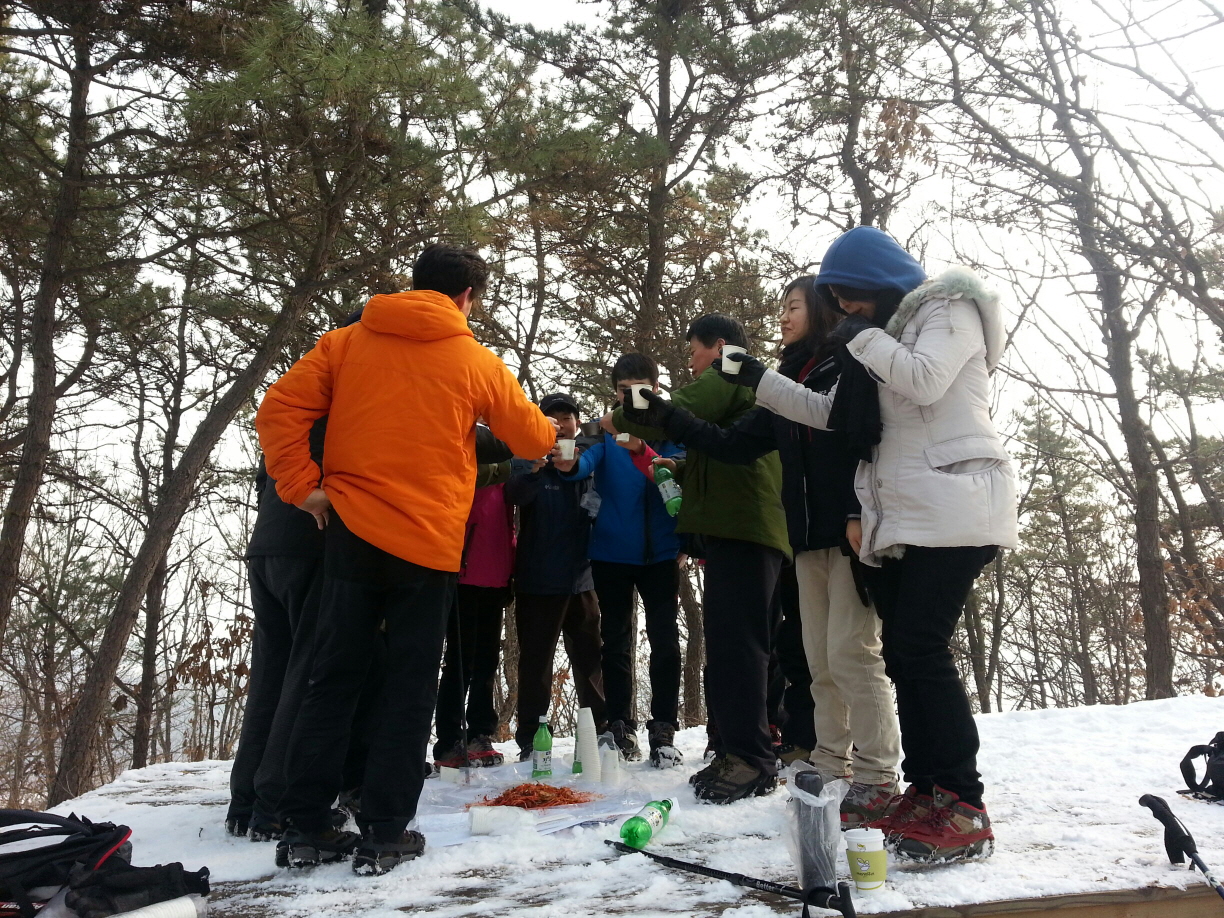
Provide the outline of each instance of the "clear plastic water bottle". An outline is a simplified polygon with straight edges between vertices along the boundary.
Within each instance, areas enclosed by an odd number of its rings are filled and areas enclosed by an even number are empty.
[[[657,463],[654,467],[654,480],[660,492],[666,511],[670,516],[675,517],[680,510],[682,503],[682,492],[671,471],[665,466]]]
[[[620,837],[625,844],[636,849],[642,849],[666,826],[673,804],[672,798],[659,801],[651,801],[621,826]]]
[[[532,779],[552,776],[551,758],[553,738],[548,725],[546,716],[539,717],[540,725],[535,734],[533,740],[532,769]]]

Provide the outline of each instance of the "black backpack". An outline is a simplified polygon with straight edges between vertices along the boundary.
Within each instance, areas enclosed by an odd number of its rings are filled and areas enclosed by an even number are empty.
[[[1224,803],[1224,732],[1219,732],[1209,744],[1193,746],[1179,765],[1188,789],[1180,792],[1200,799],[1211,800]],[[1198,781],[1195,773],[1194,760],[1203,756],[1206,760],[1203,780]]]
[[[113,858],[129,863],[131,856],[130,827],[108,823],[93,823],[83,817],[72,815],[66,817],[26,810],[0,810],[0,918],[15,916],[30,918],[69,881],[69,872],[79,862],[91,872]]]

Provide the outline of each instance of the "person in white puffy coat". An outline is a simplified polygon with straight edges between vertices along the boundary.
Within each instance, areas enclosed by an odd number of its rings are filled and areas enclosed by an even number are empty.
[[[978,738],[969,701],[950,650],[951,640],[974,580],[1000,549],[1017,545],[1016,492],[1012,463],[990,416],[990,376],[1000,359],[1006,339],[998,298],[969,270],[955,267],[909,291],[883,327],[874,322],[876,305],[889,299],[879,276],[882,263],[910,271],[917,264],[887,233],[861,226],[840,237],[828,251],[816,281],[846,315],[832,335],[846,345],[841,359],[858,363],[877,384],[878,419],[855,478],[863,519],[849,523],[847,536],[865,564],[867,586],[882,622],[883,655],[897,694],[907,788],[874,825],[885,831],[896,854],[916,861],[941,862],[990,856],[994,838],[976,765]],[[833,409],[839,393],[822,394],[800,386],[749,357],[742,359],[740,373],[724,377],[756,388],[757,403],[787,418],[824,430],[845,423],[846,412]],[[874,414],[872,401],[855,405],[860,414]]]

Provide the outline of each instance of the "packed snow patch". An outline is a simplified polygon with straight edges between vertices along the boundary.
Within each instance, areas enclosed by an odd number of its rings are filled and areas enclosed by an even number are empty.
[[[637,855],[617,855],[602,842],[617,835],[618,820],[541,836],[529,829],[503,837],[469,837],[454,816],[457,803],[522,781],[521,767],[507,765],[479,775],[494,784],[465,788],[428,781],[420,816],[429,845],[425,856],[380,878],[356,878],[347,864],[294,872],[274,868],[272,845],[231,838],[224,834],[229,762],[163,764],[124,773],[115,782],[56,809],[131,826],[136,865],[181,861],[190,869],[207,864],[214,880],[213,913],[221,918],[359,914],[400,918],[405,910],[445,918],[513,912],[522,918],[624,913],[635,917],[720,914],[726,918],[760,918],[777,913],[798,914],[793,903],[658,866]],[[1051,895],[1202,883],[1198,875],[1169,865],[1162,846],[1160,825],[1136,801],[1143,792],[1164,796],[1192,833],[1207,864],[1224,869],[1224,807],[1180,797],[1178,763],[1188,748],[1224,729],[1224,700],[1195,696],[1129,705],[979,715],[986,799],[999,846],[989,861],[924,869],[892,862],[885,892],[855,899],[863,913]],[[673,795],[680,803],[652,851],[793,885],[796,879],[783,837],[785,791],[728,806],[699,805],[693,799],[686,779],[699,764],[706,737],[700,727],[677,735],[687,765],[665,773],[643,764],[627,765],[624,782],[616,788],[585,785],[605,793],[604,812],[630,809],[649,800]],[[555,760],[570,750],[565,740],[556,740]]]

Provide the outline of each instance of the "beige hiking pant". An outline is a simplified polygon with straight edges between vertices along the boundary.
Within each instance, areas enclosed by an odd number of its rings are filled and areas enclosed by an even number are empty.
[[[892,688],[881,654],[881,623],[873,608],[863,605],[855,588],[850,559],[835,548],[797,553],[795,560],[804,647],[811,675],[817,745],[810,760],[823,774],[840,777],[853,775],[854,781],[875,784],[895,782],[901,746]]]

